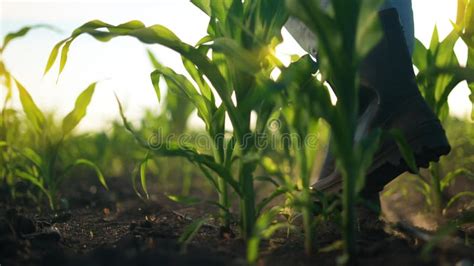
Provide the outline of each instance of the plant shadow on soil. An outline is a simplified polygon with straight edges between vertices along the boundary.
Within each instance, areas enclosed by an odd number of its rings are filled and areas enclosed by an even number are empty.
[[[94,183],[93,178],[87,178],[81,182],[66,184],[64,193],[68,200],[69,210],[54,212],[46,211],[40,212],[28,201],[11,203],[4,199],[0,203],[0,265],[170,265],[245,265],[245,246],[242,240],[228,232],[224,232],[217,226],[217,222],[211,221],[203,226],[184,252],[177,241],[184,228],[197,218],[217,210],[204,206],[183,206],[170,201],[163,195],[153,192],[154,198],[150,201],[144,202],[136,196],[126,178],[109,178],[110,191],[90,185]],[[360,232],[359,246],[360,250],[358,261],[362,265],[454,265],[463,258],[435,251],[430,259],[422,259],[419,254],[422,246],[409,239],[389,234],[381,230],[367,228]],[[340,252],[316,252],[310,257],[305,256],[304,251],[302,233],[292,232],[288,238],[285,232],[279,232],[271,240],[262,242],[261,255],[258,265],[335,265]],[[341,238],[333,224],[317,227],[317,245],[322,248]],[[397,210],[389,210],[390,215],[394,216]],[[394,205],[387,199],[384,204]],[[411,204],[411,209],[416,208],[416,204]]]

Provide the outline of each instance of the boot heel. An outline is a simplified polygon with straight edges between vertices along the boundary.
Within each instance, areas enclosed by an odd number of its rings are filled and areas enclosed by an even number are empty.
[[[415,160],[417,167],[428,168],[430,162],[438,162],[441,156],[448,154],[451,148],[439,120],[435,119],[426,122],[419,126],[413,132],[417,133],[407,134],[410,138],[406,140],[414,153]],[[382,146],[381,150],[385,151],[374,156],[374,161],[372,166],[367,173],[366,182],[366,186],[362,192],[362,195],[370,195],[382,191],[386,185],[396,177],[407,171],[412,172],[403,158],[396,143],[392,140]]]
[[[432,121],[424,125],[418,130],[420,134],[419,134],[414,138],[408,141],[413,150],[417,166],[428,169],[430,162],[439,162],[440,157],[448,154],[451,150],[451,148],[445,134],[444,130],[438,120]]]

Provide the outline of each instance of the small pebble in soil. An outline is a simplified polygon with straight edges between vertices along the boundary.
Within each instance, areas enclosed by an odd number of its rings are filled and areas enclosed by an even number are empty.
[[[235,238],[235,234],[230,228],[221,226],[219,229],[219,237],[222,239],[228,240],[233,239]]]
[[[92,194],[96,194],[97,192],[97,187],[96,186],[92,186],[89,188],[89,192]]]

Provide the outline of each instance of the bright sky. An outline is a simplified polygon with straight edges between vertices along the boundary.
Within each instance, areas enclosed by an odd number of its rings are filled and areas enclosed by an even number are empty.
[[[148,75],[152,70],[147,58],[144,45],[131,38],[119,38],[107,43],[100,43],[87,36],[79,37],[70,48],[69,61],[57,84],[56,82],[57,72],[53,71],[44,78],[42,74],[48,57],[54,44],[66,37],[73,29],[87,21],[97,19],[116,24],[135,19],[143,21],[146,25],[161,24],[171,29],[185,42],[196,43],[206,33],[207,17],[187,0],[59,0],[55,1],[37,0],[24,1],[20,0],[0,0],[0,37],[27,25],[45,23],[53,25],[61,29],[63,33],[56,33],[41,29],[33,31],[24,38],[16,40],[3,54],[8,68],[28,89],[42,110],[53,110],[62,115],[70,111],[74,104],[75,97],[92,82],[101,80],[88,111],[88,115],[80,125],[80,129],[101,129],[108,125],[107,121],[118,118],[118,112],[113,94],[115,91],[125,104],[127,116],[132,120],[139,119],[145,108],[160,109]],[[441,36],[445,36],[451,28],[449,19],[455,19],[456,9],[456,0],[412,0],[415,14],[416,36],[425,43],[429,43],[434,24],[438,24]],[[469,93],[466,84],[461,84],[449,98],[452,115],[467,117],[470,112],[471,105],[468,98]],[[178,55],[162,47],[150,46],[162,63],[183,72]],[[285,41],[278,51],[282,57],[303,52],[287,33],[284,33]],[[455,48],[461,62],[466,62],[466,49],[460,44]],[[4,97],[4,91],[0,91],[0,97]]]

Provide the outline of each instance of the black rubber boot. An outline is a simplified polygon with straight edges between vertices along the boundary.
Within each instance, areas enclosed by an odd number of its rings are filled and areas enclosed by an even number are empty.
[[[384,34],[383,38],[368,56],[361,65],[360,70],[361,86],[375,93],[376,97],[368,106],[358,122],[358,139],[374,128],[380,128],[385,131],[396,129],[400,130],[415,154],[417,166],[426,167],[433,161],[438,161],[440,156],[450,153],[450,147],[440,122],[421,96],[417,86],[410,56],[396,9],[389,9],[379,12],[380,19]],[[375,155],[373,163],[366,176],[366,186],[362,194],[369,197],[383,190],[384,186],[399,175],[408,170],[407,166],[402,157],[396,143],[393,139],[384,139]],[[340,174],[334,167],[334,160],[328,157],[318,180],[313,186],[315,190],[332,193],[340,191],[342,186],[342,178]]]

